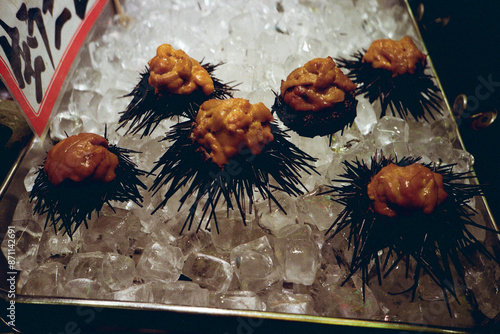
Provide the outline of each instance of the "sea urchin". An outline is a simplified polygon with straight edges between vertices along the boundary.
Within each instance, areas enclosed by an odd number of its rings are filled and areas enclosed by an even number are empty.
[[[121,128],[131,122],[127,131],[135,134],[142,131],[142,136],[149,135],[159,124],[163,120],[175,116],[185,116],[190,109],[196,109],[205,101],[211,99],[223,99],[231,97],[235,87],[222,82],[213,75],[214,70],[222,64],[200,64],[182,51],[173,49],[169,44],[164,44],[158,47],[156,56],[149,61],[148,66],[140,75],[139,83],[135,87],[127,96],[132,96],[132,100],[119,118]]]
[[[202,206],[202,215],[197,225],[198,230],[206,216],[208,224],[212,219],[218,232],[217,220],[215,211],[220,199],[227,203],[227,210],[238,208],[244,223],[247,205],[250,211],[254,202],[254,191],[258,191],[262,197],[274,202],[278,207],[284,211],[271,190],[280,190],[292,195],[300,195],[305,188],[300,181],[300,172],[317,172],[310,164],[316,160],[295,146],[287,139],[287,135],[273,122],[271,112],[261,103],[254,105],[243,99],[231,99],[222,101],[211,100],[204,103],[196,115],[192,114],[189,119],[174,126],[165,139],[172,143],[153,168],[152,173],[158,172],[150,190],[156,192],[163,186],[168,186],[164,199],[155,211],[166,204],[171,197],[182,188],[188,186],[187,190],[180,199],[181,207],[190,196],[196,196],[181,230],[191,229],[198,205]]]
[[[479,251],[489,258],[493,258],[489,251],[478,241],[468,228],[477,228],[499,233],[494,230],[476,223],[471,219],[475,212],[468,204],[470,199],[482,193],[480,185],[459,182],[474,178],[467,173],[455,173],[452,165],[438,165],[430,163],[419,164],[420,158],[406,157],[401,159],[385,157],[378,151],[369,164],[362,161],[344,161],[344,172],[336,182],[342,182],[341,186],[330,186],[326,192],[337,202],[345,206],[327,232],[331,239],[340,232],[347,230],[349,246],[353,250],[349,277],[360,271],[364,286],[369,283],[370,273],[376,272],[379,283],[398,265],[406,264],[406,271],[414,273],[412,286],[406,291],[411,291],[414,300],[421,274],[428,274],[442,290],[448,306],[448,292],[456,298],[456,278],[460,279],[460,286],[465,286],[463,267],[460,262],[462,257],[470,261],[470,251]],[[432,210],[424,204],[417,208],[414,204],[407,202],[408,197],[416,196],[419,190],[411,189],[412,185],[400,183],[390,185],[399,191],[406,186],[413,194],[407,193],[398,205],[390,198],[391,194],[380,194],[382,202],[377,203],[369,185],[381,171],[389,166],[408,167],[416,164],[428,170],[426,172],[437,176],[431,182],[441,183],[445,194],[436,195]],[[419,181],[422,185],[421,191],[432,183],[427,180]],[[392,179],[398,179],[398,175],[392,175]],[[393,211],[389,215],[384,210]]]
[[[142,197],[138,188],[147,188],[139,178],[147,173],[138,169],[130,159],[129,154],[136,152],[113,145],[109,145],[106,139],[98,135],[87,133],[81,133],[67,138],[55,145],[50,151],[44,163],[39,169],[30,196],[30,200],[35,202],[33,209],[34,213],[40,215],[47,214],[45,226],[53,226],[55,232],[62,230],[71,237],[82,223],[87,227],[87,220],[91,218],[94,213],[98,214],[105,202],[112,208],[111,201],[125,202],[132,201],[141,207]]]
[[[348,70],[347,76],[357,85],[356,94],[362,95],[372,103],[379,99],[381,106],[381,117],[385,116],[389,108],[392,114],[407,120],[410,115],[417,121],[421,119],[428,121],[427,115],[434,119],[433,111],[441,114],[439,89],[435,84],[431,75],[425,74],[426,58],[416,47],[410,37],[406,36],[400,41],[387,40],[376,40],[369,49],[355,52],[352,56],[352,60],[341,58],[335,59],[340,67]],[[373,57],[367,57],[374,53]]]

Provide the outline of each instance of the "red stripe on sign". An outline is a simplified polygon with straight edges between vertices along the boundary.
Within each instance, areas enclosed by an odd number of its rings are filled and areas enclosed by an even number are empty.
[[[65,50],[57,67],[48,85],[37,113],[36,113],[20,88],[11,71],[9,66],[0,58],[0,73],[15,99],[19,104],[36,134],[41,137],[46,129],[48,121],[70,68],[84,41],[88,33],[104,8],[108,0],[97,0],[91,8],[87,11],[86,16],[79,26]]]

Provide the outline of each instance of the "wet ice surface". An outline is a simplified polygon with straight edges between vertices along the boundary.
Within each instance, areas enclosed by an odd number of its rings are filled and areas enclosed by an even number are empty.
[[[330,144],[327,137],[304,138],[290,132],[290,140],[318,160],[315,164],[321,175],[304,175],[302,181],[307,188],[304,195],[297,198],[275,193],[288,215],[259,199],[244,225],[236,213],[217,212],[219,233],[211,226],[196,233],[189,231],[179,235],[186,211],[179,211],[178,194],[154,215],[149,214],[161,201],[164,190],[155,195],[144,191],[144,208],[127,203],[115,205],[116,213],[106,208],[89,222],[89,229],[81,228],[71,240],[49,228],[43,230],[44,217],[33,217],[26,192],[31,189],[35,168],[24,179],[25,193],[21,195],[12,224],[16,229],[16,269],[22,270],[17,289],[22,294],[131,301],[255,310],[367,319],[377,319],[451,326],[472,325],[473,321],[466,309],[455,302],[452,318],[428,279],[413,303],[408,294],[392,295],[386,293],[406,290],[413,281],[405,279],[404,269],[398,268],[379,287],[375,279],[366,289],[364,302],[361,292],[361,280],[356,274],[343,285],[352,251],[347,248],[347,236],[342,234],[332,240],[325,241],[324,234],[342,208],[327,196],[317,196],[323,186],[343,172],[342,160],[367,159],[379,148],[386,154],[422,156],[425,162],[457,163],[459,172],[472,168],[474,157],[459,148],[454,122],[446,116],[439,116],[429,124],[387,116],[379,120],[380,107],[359,96],[358,115],[352,127],[334,135]],[[103,36],[96,36],[83,48],[77,61],[78,65],[58,112],[51,123],[50,140],[58,140],[79,132],[103,133],[107,123],[109,142],[143,152],[131,157],[140,168],[149,170],[168,144],[159,141],[174,122],[166,119],[151,136],[141,138],[116,131],[119,113],[131,99],[122,97],[133,88],[141,72],[160,44],[168,43],[187,52],[193,58],[212,63],[226,62],[214,74],[224,82],[240,82],[236,96],[249,99],[252,103],[263,102],[270,108],[281,81],[292,70],[315,57],[348,56],[379,38],[399,39],[405,35],[416,36],[405,8],[399,1],[321,1],[317,0],[273,1],[256,0],[220,1],[195,1],[129,0],[124,3],[126,12],[134,18],[128,28],[119,25],[117,19],[109,21]],[[466,267],[466,279],[472,289],[481,292],[476,295],[482,312],[490,318],[495,317],[500,304],[498,264],[484,260],[482,268]],[[23,163],[28,169],[42,163],[48,142],[32,150]],[[484,232],[475,236],[484,241]],[[151,186],[151,177],[143,181]],[[6,252],[5,240],[1,249]]]

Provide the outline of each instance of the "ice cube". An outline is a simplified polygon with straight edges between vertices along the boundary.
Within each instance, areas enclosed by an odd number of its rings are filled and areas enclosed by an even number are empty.
[[[453,171],[457,173],[466,173],[472,171],[473,166],[475,161],[474,156],[470,153],[464,150],[457,149],[453,149],[451,152],[450,160],[447,162],[452,163],[453,163],[457,164],[453,167]]]
[[[120,113],[124,111],[129,103],[132,97],[125,97],[128,93],[126,90],[114,88],[109,88],[106,92],[103,97],[98,106],[98,115],[97,119],[101,122],[108,124],[118,121],[120,117]]]
[[[69,112],[61,112],[56,115],[52,120],[50,124],[49,130],[49,134],[50,138],[54,141],[60,141],[70,136],[75,135],[81,132],[83,128],[83,123],[82,119],[80,115]]]
[[[15,262],[12,269],[30,271],[37,266],[36,255],[37,254],[42,234],[42,229],[38,223],[31,219],[26,219],[22,220],[16,220],[12,222],[9,228],[14,230],[15,239],[11,239],[8,233],[4,238],[1,247],[3,253],[6,259],[12,259],[14,256]]]
[[[392,266],[397,257],[393,256],[389,258],[388,263],[385,268],[382,268],[381,274],[383,278],[381,283],[381,285],[374,283],[369,285],[371,290],[379,302],[381,307],[390,310],[391,315],[397,314],[410,305],[412,296],[410,289],[414,283],[414,268],[409,266],[408,270],[402,260],[396,266]],[[387,272],[389,268],[391,268],[391,273]],[[381,257],[385,259],[385,253]],[[407,291],[406,294],[402,292]],[[373,279],[376,280],[375,276]]]
[[[385,116],[377,122],[373,130],[373,137],[375,138],[375,142],[378,147],[384,146],[390,143],[395,142],[408,142],[409,136],[409,127],[406,121],[400,118],[389,116]]]
[[[230,254],[230,260],[241,286],[243,290],[259,291],[264,289],[283,278],[280,265],[269,243],[268,238],[265,236],[234,248]]]
[[[240,13],[242,14],[234,15],[229,21],[228,29],[230,35],[234,38],[238,38],[242,40],[246,40],[249,32],[256,32],[261,31],[267,23],[262,18],[257,15],[250,15],[247,13]]]
[[[321,187],[298,198],[297,203],[298,217],[299,223],[308,223],[315,224],[320,230],[325,231],[332,225],[338,215],[342,210],[344,206],[332,200],[332,196],[327,194],[320,195],[320,193],[328,189]]]
[[[199,252],[210,244],[211,244],[211,237],[210,233],[204,230],[200,230],[195,233],[188,233],[184,234],[178,238],[174,241],[173,245],[180,248],[186,257],[194,252]]]
[[[79,66],[78,70],[74,74],[72,80],[72,84],[74,89],[81,91],[85,91],[94,90],[99,86],[102,76],[101,72],[91,67],[85,67]]]
[[[296,69],[303,66],[306,63],[312,59],[307,55],[302,53],[300,54],[292,54],[288,56],[283,64],[283,66],[284,70],[287,75]],[[280,93],[280,92],[277,87],[276,89],[276,93]],[[283,78],[284,81],[287,78]]]
[[[432,325],[446,326],[452,328],[460,328],[474,323],[470,305],[461,294],[457,295],[458,299],[450,298],[449,302],[449,306],[452,312],[450,316],[446,302],[443,300],[436,301],[416,300],[409,303],[400,309],[395,315],[398,319],[406,319],[410,322],[423,324],[427,326]]]
[[[369,35],[373,40],[385,38],[389,38],[394,39],[397,31],[398,25],[396,19],[394,15],[390,9],[386,10],[381,10],[375,15],[367,15],[363,23],[363,27],[367,35]],[[400,13],[401,16],[405,14]]]
[[[348,268],[352,261],[353,252],[353,248],[349,241],[349,232],[347,228],[337,232],[334,228],[333,232],[332,230],[327,237],[331,237],[324,244],[322,247],[322,258],[326,263],[334,265],[341,265]],[[337,233],[336,237],[331,238],[332,233]]]
[[[427,143],[432,137],[431,126],[428,122],[423,122],[410,119],[408,123],[410,131],[409,134],[409,142],[413,144],[414,143],[419,143],[420,146],[423,143]]]
[[[454,120],[450,117],[446,117],[439,120],[431,124],[431,131],[433,137],[442,138],[452,143],[456,140],[458,135],[457,126]]]
[[[355,124],[349,128],[343,130],[345,131],[339,131],[334,134],[329,138],[329,142],[331,150],[333,150],[332,161],[339,154],[344,154],[350,151],[354,151],[357,147],[363,143],[364,137],[357,126]]]
[[[264,302],[259,298],[255,292],[251,291],[232,291],[222,294],[216,294],[211,304],[215,307],[227,309],[249,310],[264,311],[266,310],[266,306]]]
[[[314,19],[310,16],[311,11],[307,8],[299,6],[287,6],[282,15],[278,20],[275,27],[276,31],[281,35],[290,36],[303,36],[307,35],[310,25],[314,24]],[[261,45],[263,44],[268,47],[272,47],[273,43],[261,38]],[[294,52],[290,50],[289,54]]]
[[[159,228],[160,220],[154,218],[156,216],[151,214],[155,208],[149,200],[147,192],[142,192],[144,197],[143,196],[144,201],[143,206],[138,208],[136,207],[131,208],[131,210],[138,218],[140,222],[141,226],[141,232],[149,235],[155,232]]]
[[[474,258],[473,264],[467,262],[465,270],[465,282],[468,288],[472,290],[476,299],[480,309],[488,318],[492,319],[496,317],[500,311],[498,305],[500,305],[500,266],[493,260],[489,259],[482,254],[477,254]]]
[[[298,39],[298,54],[303,55],[311,59],[318,57],[323,57],[327,56],[326,48],[323,41],[321,41],[313,37],[309,36],[304,36]]]
[[[226,292],[230,285],[233,275],[233,268],[229,263],[217,257],[201,253],[191,253],[186,260],[183,267],[182,273],[196,283],[205,288],[219,292]]]
[[[307,314],[311,315],[315,314],[313,307],[313,299],[310,295],[304,294],[297,294],[281,293],[271,292],[267,297],[266,302],[267,310],[271,312],[289,313],[298,314]]]
[[[349,281],[344,286],[334,285],[327,285],[320,289],[315,297],[316,309],[320,311],[324,316],[349,318],[368,319],[380,313],[380,309],[376,299],[368,286],[365,286],[365,297],[363,300],[363,294],[361,290],[362,286],[357,277],[353,276],[353,280]]]
[[[296,223],[297,213],[296,198],[280,192],[275,192],[273,195],[283,210],[272,200],[268,199],[265,200],[261,199],[255,204],[255,211],[259,218],[257,224],[265,231],[270,234],[274,234],[278,230],[284,226]]]
[[[240,91],[251,91],[254,76],[253,67],[246,64],[234,63],[230,62],[222,65],[217,68],[217,77],[221,80],[226,83],[230,82],[237,85],[237,89]],[[226,49],[226,53],[230,52]],[[235,59],[233,58],[226,58],[229,59]],[[242,50],[239,50],[240,53]]]
[[[104,135],[106,126],[104,123],[101,123],[96,120],[95,116],[90,116],[86,114],[81,114],[80,117],[82,121],[82,127],[80,132],[95,133],[95,134]]]
[[[378,119],[373,106],[366,98],[358,97],[357,115],[354,121],[356,126],[363,135],[370,133],[377,123]]]
[[[207,11],[207,14],[203,15],[200,19],[200,26],[204,27],[205,31],[209,31],[212,33],[205,34],[204,39],[204,43],[200,45],[200,59],[208,56],[208,52],[212,52],[216,58],[221,56],[215,51],[214,47],[219,44],[222,38],[229,36],[228,21],[229,17],[228,13],[224,13],[224,6],[220,6],[217,10]],[[212,19],[217,15],[221,15],[219,20]]]
[[[42,296],[57,296],[63,291],[64,283],[64,276],[65,270],[62,264],[55,262],[51,262],[42,264],[30,272],[29,276],[21,291],[21,295]]]
[[[149,170],[152,166],[166,150],[171,144],[167,141],[163,141],[163,136],[157,137],[143,142],[139,150],[141,152],[138,156],[138,162],[137,160],[138,167],[144,170]],[[146,179],[152,182],[153,180],[152,176]],[[134,149],[134,145],[129,148]]]
[[[104,258],[104,254],[100,252],[90,252],[86,253],[79,253],[74,255],[71,259],[66,268],[66,276],[68,281],[79,278],[83,278],[97,281],[98,277],[102,277],[102,265]]]
[[[222,251],[227,252],[236,246],[249,241],[249,229],[245,226],[242,218],[237,208],[236,210],[229,210],[229,216],[227,216],[226,211],[221,211],[216,213],[218,230],[215,227],[214,221],[211,224],[211,235],[212,241],[216,248],[220,249]]]
[[[270,62],[268,63],[263,63],[256,66],[253,78],[252,90],[270,90],[279,91],[281,80],[285,78],[286,76],[283,70],[282,65],[274,62]]]
[[[256,89],[249,93],[246,97],[250,102],[250,103],[255,104],[261,102],[267,106],[271,106],[274,102],[275,96],[272,90],[266,89]]]
[[[419,276],[417,295],[420,299],[428,301],[443,301],[443,290],[428,274],[424,273]]]
[[[329,146],[329,140],[328,136],[317,136],[313,138],[309,138],[300,136],[295,133],[290,133],[291,141],[297,145],[302,150],[306,152],[313,157],[318,160],[312,164],[318,166],[324,165],[330,163],[333,158],[333,153]]]
[[[95,91],[89,90],[82,91],[78,90],[72,90],[70,100],[69,108],[69,112],[73,114],[80,115],[84,114],[91,116],[94,120],[98,115],[97,111],[100,102],[103,96]]]
[[[412,152],[413,152],[409,143],[405,142],[392,142],[380,148],[384,155],[384,156],[388,157],[388,156],[401,158],[406,157],[412,156]]]
[[[31,192],[33,188],[34,183],[38,175],[38,170],[39,172],[40,168],[39,166],[35,166],[31,167],[28,173],[24,179],[24,184],[26,191]]]
[[[62,296],[67,297],[79,298],[88,299],[103,299],[105,291],[101,285],[96,281],[92,279],[84,278],[79,278],[70,280],[65,284]]]
[[[82,251],[89,252],[97,251],[104,252],[116,252],[120,254],[127,254],[129,247],[129,238],[135,234],[140,228],[140,223],[137,217],[130,211],[118,208],[114,208],[114,212],[110,208],[106,207],[100,212],[99,217],[89,223],[89,228],[82,231]]]
[[[311,239],[312,235],[312,230],[309,225],[301,224],[295,224],[289,225],[283,227],[275,233],[276,238],[272,240],[278,239],[301,240],[307,240]]]
[[[42,216],[33,216],[33,207],[34,203],[29,198],[30,193],[24,193],[18,197],[19,199],[15,208],[14,214],[11,221],[21,221],[31,219],[36,221],[42,229],[45,225],[45,219],[46,215]]]
[[[112,253],[107,253],[104,257],[102,264],[102,276],[100,279],[101,284],[107,287],[112,290],[122,290],[131,286],[133,282],[135,275],[135,263],[130,257],[118,254]]]
[[[200,287],[199,285],[193,282],[182,281],[181,281],[167,283],[163,282],[157,282],[153,283],[153,289],[155,293],[155,300],[158,294],[161,299],[161,303],[167,304],[206,307],[209,303],[209,291]]]
[[[453,147],[452,143],[443,137],[433,137],[429,142],[426,147],[428,156],[433,162],[438,163],[451,161]]]
[[[37,262],[40,263],[44,262],[50,259],[65,264],[69,261],[72,255],[76,253],[80,247],[81,230],[77,230],[72,236],[72,239],[66,234],[60,232],[56,234],[53,228],[48,228],[44,230],[41,238],[37,255]]]
[[[309,226],[297,224],[298,225],[284,227],[277,235],[274,244],[277,257],[283,269],[284,276],[284,280],[288,282],[306,285],[311,285],[314,281],[318,269],[320,265],[320,258],[319,249],[315,242],[311,238],[312,232]]]
[[[294,50],[298,50],[297,41],[292,36],[275,32],[268,31],[264,31],[258,35],[256,42],[259,47],[257,50],[258,53],[262,53],[264,58],[266,56],[268,64],[270,62],[278,64],[282,64],[287,58],[290,54],[294,53]],[[277,82],[279,88],[280,79],[284,79],[284,71],[281,77],[272,76],[279,80]],[[268,49],[274,50],[272,52],[263,52]]]
[[[347,19],[344,8],[340,5],[336,3],[329,2],[325,2],[324,5],[325,6],[324,11],[325,15],[324,16],[326,26],[330,27],[330,29],[338,30],[343,27]]]
[[[281,211],[275,210],[271,213],[263,212],[259,218],[258,225],[265,231],[270,234],[273,234],[284,226],[296,224],[296,218],[291,215],[286,215]]]
[[[146,302],[153,302],[154,300],[153,295],[153,291],[151,283],[135,285],[119,291],[113,293],[113,300],[125,301]]]
[[[323,265],[320,269],[317,274],[317,280],[313,286],[314,288],[316,283],[317,283],[324,287],[330,285],[341,285],[349,276],[349,270],[344,266],[342,266],[337,263],[333,264],[331,261],[330,263]],[[331,248],[329,251],[331,252]]]
[[[157,242],[153,242],[146,246],[137,265],[137,275],[146,281],[161,280],[168,282],[176,281],[180,276],[183,264],[183,255],[180,248],[169,245],[162,245]]]

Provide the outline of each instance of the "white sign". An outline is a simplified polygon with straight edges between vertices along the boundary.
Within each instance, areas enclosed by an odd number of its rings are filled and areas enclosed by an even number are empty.
[[[0,73],[3,80],[22,109],[36,134],[41,137],[45,132],[50,115],[54,107],[64,81],[73,61],[92,26],[105,6],[107,0],[0,0]]]

